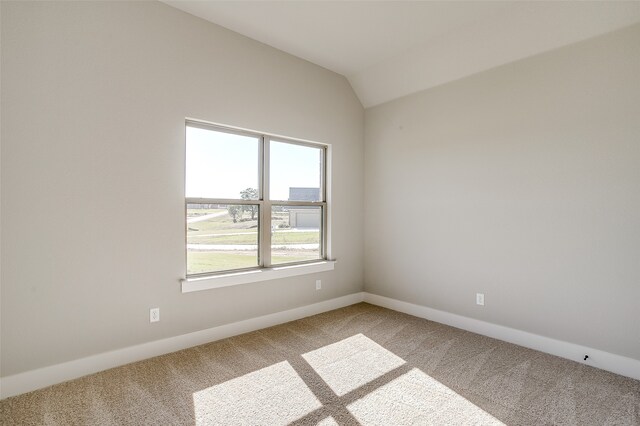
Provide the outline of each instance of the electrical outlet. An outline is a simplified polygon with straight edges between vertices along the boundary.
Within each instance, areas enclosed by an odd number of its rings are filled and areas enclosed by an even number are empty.
[[[157,322],[160,320],[160,309],[158,308],[151,308],[150,311],[150,323]]]
[[[321,280],[316,280],[316,290],[321,290],[322,287]]]
[[[477,293],[476,296],[476,304],[479,305],[484,306],[485,303],[484,298],[484,294],[482,293]]]

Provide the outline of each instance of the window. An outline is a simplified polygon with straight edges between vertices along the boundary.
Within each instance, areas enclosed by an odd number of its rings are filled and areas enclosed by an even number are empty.
[[[186,175],[185,184],[187,277],[197,277],[232,271],[250,270],[308,263],[326,259],[327,234],[326,171],[326,146],[255,133],[242,131],[191,121],[186,122]]]

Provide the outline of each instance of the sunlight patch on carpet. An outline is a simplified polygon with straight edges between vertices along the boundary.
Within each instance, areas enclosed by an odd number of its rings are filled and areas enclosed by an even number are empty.
[[[376,343],[362,334],[358,334],[341,341],[301,355],[339,397],[362,386],[403,365],[405,361]]]
[[[317,422],[316,426],[339,426],[339,425],[334,418],[330,416],[322,420],[318,423]]]
[[[284,361],[197,392],[193,394],[193,401],[196,420],[196,425],[213,425],[228,424],[231,418],[235,424],[268,425],[284,425],[296,420],[321,407],[322,405],[288,362]]]
[[[505,425],[503,423],[449,388],[418,369],[415,368],[386,384],[347,406],[350,413],[363,425],[369,426],[378,425],[397,425],[414,424],[429,425],[462,424]]]

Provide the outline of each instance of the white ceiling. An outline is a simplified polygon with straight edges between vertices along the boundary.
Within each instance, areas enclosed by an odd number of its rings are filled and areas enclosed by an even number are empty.
[[[581,1],[411,1],[218,1],[162,0],[167,4],[346,76],[365,108],[376,105],[513,61],[576,42],[640,22],[640,1],[585,2]]]

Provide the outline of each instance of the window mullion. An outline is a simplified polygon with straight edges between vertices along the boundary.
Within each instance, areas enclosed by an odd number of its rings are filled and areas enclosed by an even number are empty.
[[[321,149],[320,166],[319,164],[320,172],[320,188],[319,193],[320,197],[320,201],[326,202],[326,188],[325,184],[326,168],[326,148]]]
[[[261,201],[262,221],[260,224],[260,236],[259,249],[260,265],[264,267],[271,267],[271,220],[272,212],[270,198],[270,139],[264,135],[262,139],[261,172],[262,181],[261,190]]]
[[[258,200],[251,199],[245,200],[247,199],[227,199],[205,198],[186,198],[186,204],[220,204],[243,205],[254,205],[258,204]]]
[[[324,260],[328,258],[328,252],[327,248],[328,244],[327,237],[327,226],[328,220],[327,205],[325,202],[321,209],[321,232],[320,236],[321,244],[321,256]]]

